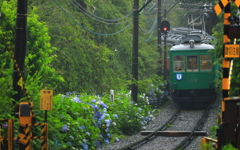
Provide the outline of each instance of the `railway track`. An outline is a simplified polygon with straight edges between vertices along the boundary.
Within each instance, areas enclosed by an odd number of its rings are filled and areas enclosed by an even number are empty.
[[[211,105],[211,103],[204,111],[202,116],[192,131],[192,133],[183,140],[179,145],[174,148],[175,149],[173,150],[184,149],[194,140],[196,136],[195,137],[193,133],[196,131],[201,131],[203,127],[204,123],[205,122],[206,122],[208,116],[210,111]]]
[[[204,134],[204,132],[198,132],[201,131],[205,121],[206,121],[209,112],[210,106],[210,105],[204,110],[189,111],[185,110],[177,110],[172,116],[166,123],[156,130],[152,132],[147,131],[146,131],[141,133],[146,135],[147,133],[145,132],[149,132],[148,133],[148,135],[143,138],[142,139],[128,145],[119,149],[120,150],[129,150],[140,149],[138,150],[145,149],[151,147],[151,145],[156,144],[160,147],[159,148],[165,149],[171,145],[174,150],[187,148],[186,147],[191,143],[191,141],[195,139],[197,133]],[[174,136],[177,134],[181,136],[179,137],[171,137],[161,136],[161,139],[158,135],[164,133],[170,133],[167,135]],[[199,116],[194,120],[196,121],[191,121],[191,118],[189,124],[187,120],[189,116]],[[186,130],[191,131],[187,133],[182,131]],[[182,130],[181,131],[177,133],[178,130]],[[160,131],[167,131],[165,132],[158,132]],[[184,132],[185,136],[182,136]],[[181,141],[180,143],[177,141]],[[185,135],[188,134],[188,136]]]
[[[159,131],[166,130],[164,129],[168,128],[169,124],[171,124],[176,120],[178,115],[180,111],[180,109],[178,109],[168,121],[158,129],[152,133],[142,139],[131,144],[125,147],[118,149],[121,150],[132,150],[137,148],[151,140],[155,138],[156,137],[156,133]]]

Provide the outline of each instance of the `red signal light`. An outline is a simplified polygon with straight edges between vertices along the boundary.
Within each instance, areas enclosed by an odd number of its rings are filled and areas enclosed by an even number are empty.
[[[165,21],[161,22],[161,32],[165,34],[169,33],[167,32],[170,31],[170,23],[168,21],[164,20]]]

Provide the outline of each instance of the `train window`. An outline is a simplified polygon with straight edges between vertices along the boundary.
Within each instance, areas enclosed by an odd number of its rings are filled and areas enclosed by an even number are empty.
[[[173,68],[174,72],[183,72],[184,70],[184,56],[173,56]]]
[[[212,69],[212,59],[211,55],[201,55],[200,58],[200,63],[201,71],[211,71]]]
[[[187,71],[190,72],[194,72],[198,71],[198,66],[197,61],[198,63],[197,58],[197,56],[187,56]]]

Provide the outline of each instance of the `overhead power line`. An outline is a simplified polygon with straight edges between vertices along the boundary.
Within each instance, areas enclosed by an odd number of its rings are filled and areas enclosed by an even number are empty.
[[[121,18],[117,19],[108,19],[102,18],[98,16],[97,16],[90,12],[82,6],[75,0],[73,0],[80,8],[88,14],[100,20],[108,22],[117,22],[122,20],[128,17],[132,14],[133,14],[133,11],[132,11],[125,16]]]
[[[151,35],[147,38],[149,39],[142,39],[140,40],[147,41],[152,37],[152,36],[154,32],[154,31],[156,28],[157,20],[159,19],[156,18],[154,23],[153,26],[152,30],[151,31]]]
[[[154,20],[152,24],[150,29],[148,30],[150,31],[145,31],[139,26],[140,31],[145,34],[149,34],[153,29],[155,25],[157,20]],[[154,14],[157,15],[157,14],[158,13]]]
[[[84,26],[75,19],[69,14],[68,14],[66,10],[61,6],[60,5],[56,0],[53,0],[56,4],[69,18],[75,22],[84,29],[90,32],[98,35],[107,36],[114,35],[119,33],[123,31],[129,27],[132,23],[130,23],[122,29],[117,32],[109,34],[103,34],[95,32],[91,30]]]
[[[97,21],[105,24],[116,25],[117,25],[129,22],[130,21],[132,20],[130,19],[129,19],[123,22],[106,22],[107,19],[99,18],[101,17],[96,16],[88,11],[75,0],[74,1],[74,2],[71,0],[68,1],[73,5],[80,11],[86,15],[94,19],[94,20],[98,20]],[[125,17],[124,19],[128,17],[129,16],[125,16]],[[110,21],[112,20],[107,20]],[[80,7],[82,8],[79,8]]]

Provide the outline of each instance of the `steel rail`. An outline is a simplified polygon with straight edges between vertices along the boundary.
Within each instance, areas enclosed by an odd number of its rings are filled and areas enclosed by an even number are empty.
[[[122,148],[121,148],[117,150],[133,150],[148,142],[149,141],[150,141],[156,137],[157,137],[157,132],[159,131],[166,130],[164,129],[168,128],[169,124],[171,124],[176,120],[178,115],[179,115],[180,109],[178,109],[168,121],[163,125],[152,133],[145,137],[141,139],[140,140],[130,144]]]
[[[172,150],[175,150],[184,149],[195,139],[194,132],[195,131],[200,131],[203,127],[205,121],[207,120],[209,112],[210,112],[210,107],[211,109],[212,104],[209,104],[207,108],[205,109],[203,114],[200,120],[199,120],[197,124],[192,131],[192,133],[188,136],[177,146]]]

